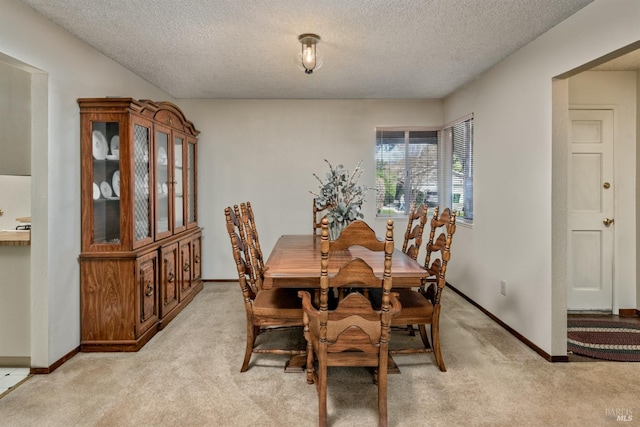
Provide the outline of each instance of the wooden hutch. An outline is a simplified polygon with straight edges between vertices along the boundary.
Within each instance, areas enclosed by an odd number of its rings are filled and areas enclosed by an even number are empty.
[[[194,297],[202,289],[201,266],[201,248],[202,230],[197,223],[197,136],[199,132],[173,103],[125,98],[78,99],[81,118],[81,216],[82,237],[80,261],[81,317],[81,351],[137,351],[158,331],[168,324]]]

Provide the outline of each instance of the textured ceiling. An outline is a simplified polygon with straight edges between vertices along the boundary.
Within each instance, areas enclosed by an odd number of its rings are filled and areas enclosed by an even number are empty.
[[[128,69],[177,98],[442,98],[504,58],[579,10],[593,0],[235,0],[22,0],[37,11]],[[317,48],[323,60],[322,68],[307,76],[297,63],[300,50],[297,36],[309,32],[319,34],[322,39]]]

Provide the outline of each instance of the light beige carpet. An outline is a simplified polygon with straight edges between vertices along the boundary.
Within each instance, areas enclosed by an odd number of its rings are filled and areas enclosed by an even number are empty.
[[[317,399],[314,385],[307,385],[304,374],[283,373],[286,356],[254,355],[248,372],[240,373],[245,340],[245,317],[238,285],[234,283],[210,283],[177,318],[137,353],[80,353],[51,374],[34,376],[0,399],[0,426],[317,426]],[[615,411],[631,411],[632,421],[622,425],[640,424],[640,368],[639,364],[608,362],[551,364],[543,359],[453,292],[445,289],[443,299],[442,338],[443,354],[448,372],[439,372],[431,354],[394,355],[402,373],[389,376],[389,425],[395,426],[617,426]],[[328,399],[329,424],[333,426],[375,426],[377,421],[376,389],[367,370],[359,368],[333,368],[329,374]],[[301,337],[279,332],[279,339],[295,342]],[[420,340],[393,332],[392,343],[408,339]]]

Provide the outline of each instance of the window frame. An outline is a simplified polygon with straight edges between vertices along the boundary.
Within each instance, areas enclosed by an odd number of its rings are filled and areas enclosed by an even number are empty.
[[[375,128],[376,134],[376,151],[378,144],[378,131],[408,132],[415,131],[437,131],[437,171],[438,205],[453,209],[453,180],[453,160],[454,145],[453,136],[453,131],[454,127],[466,122],[470,121],[470,161],[468,164],[471,183],[471,190],[470,211],[465,211],[466,218],[461,215],[457,218],[461,224],[473,225],[473,209],[474,153],[474,133],[473,129],[474,125],[474,114],[470,113],[446,124],[440,127],[416,126],[381,126]],[[400,213],[393,215],[379,215],[376,208],[376,219],[399,218],[406,217],[409,211],[409,207],[405,205],[405,213]],[[464,182],[466,176],[462,175],[463,201],[464,199],[464,190],[469,184]],[[405,159],[405,176],[407,173],[407,159]],[[376,177],[378,169],[376,157]]]
[[[436,155],[436,160],[439,168],[440,160],[440,151],[441,127],[427,126],[381,126],[375,128],[376,140],[376,149],[377,151],[378,139],[378,132],[404,132],[405,156],[404,160],[405,164],[403,180],[405,184],[409,182],[407,165],[409,164],[408,153],[407,149],[409,142],[409,138],[407,133],[414,132],[435,132],[437,142],[436,146],[438,151]],[[376,208],[376,218],[400,218],[407,217],[410,211],[411,200],[408,200],[404,205],[404,212],[393,215],[379,215]],[[376,158],[376,178],[378,171]],[[440,202],[439,193],[438,194],[438,203]],[[440,175],[440,170],[438,169],[437,174]]]

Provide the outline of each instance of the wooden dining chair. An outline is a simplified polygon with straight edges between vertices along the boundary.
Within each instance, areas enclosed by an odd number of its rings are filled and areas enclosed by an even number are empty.
[[[422,243],[424,227],[426,223],[428,211],[428,207],[422,203],[418,206],[414,203],[412,203],[408,219],[407,229],[406,229],[402,251],[408,255],[413,259],[416,260]],[[414,225],[415,220],[419,221]]]
[[[376,277],[369,265],[360,258],[352,259],[342,266],[333,277],[329,277],[328,272],[330,249],[327,220],[323,218],[321,235],[320,298],[319,310],[313,306],[310,293],[306,291],[299,291],[304,311],[304,334],[307,341],[307,382],[316,384],[319,402],[319,426],[327,426],[327,368],[331,366],[361,366],[374,368],[374,381],[378,389],[379,426],[387,426],[387,372],[391,317],[399,311],[401,307],[395,295],[390,292],[392,285],[391,266],[394,247],[393,238],[393,220],[387,222],[386,238],[383,242],[385,257],[383,279]],[[351,293],[339,302],[335,310],[328,310],[328,292],[331,287],[371,288],[382,289],[382,302],[380,310],[375,310],[367,298],[358,292]],[[318,363],[317,371],[314,365],[316,358]],[[363,246],[367,245],[369,241],[363,241]]]
[[[441,295],[446,283],[446,275],[447,265],[451,256],[450,248],[456,228],[456,213],[447,208],[439,215],[439,208],[436,206],[432,220],[429,240],[426,246],[427,252],[424,265],[429,275],[423,280],[419,289],[397,289],[402,307],[402,312],[392,318],[392,325],[404,326],[409,325],[418,325],[424,348],[408,348],[390,351],[393,354],[433,352],[440,371],[446,372],[446,368],[442,357],[439,333],[439,321],[441,309]],[[427,334],[426,325],[430,325],[430,338]],[[439,232],[438,237],[434,235]]]
[[[295,355],[305,353],[305,349],[268,349],[256,347],[256,339],[259,334],[287,327],[301,327],[303,314],[300,300],[294,291],[280,288],[266,290],[262,289],[262,280],[258,277],[256,285],[252,284],[249,278],[251,268],[247,266],[251,261],[246,259],[245,246],[237,231],[237,224],[242,224],[231,207],[225,208],[226,227],[230,238],[234,260],[236,264],[238,279],[243,298],[246,315],[246,344],[244,358],[240,372],[245,372],[248,368],[251,356],[255,353],[265,353]]]
[[[322,220],[326,215],[326,211],[329,207],[326,205],[322,205],[318,206],[317,198],[313,198],[313,210],[312,208],[313,215],[313,235],[319,235],[321,230],[321,224]]]

